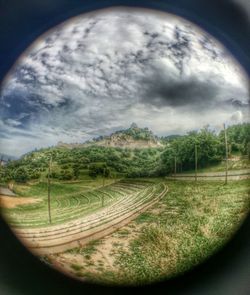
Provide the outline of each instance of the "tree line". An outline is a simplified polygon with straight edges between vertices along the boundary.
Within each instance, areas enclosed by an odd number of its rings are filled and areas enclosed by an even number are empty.
[[[225,160],[225,150],[224,131],[216,132],[207,126],[197,131],[192,131],[182,136],[174,136],[163,139],[163,147],[135,149],[95,146],[82,147],[69,149],[61,147],[53,147],[31,152],[25,155],[19,160],[11,161],[6,165],[1,167],[1,182],[7,182],[11,180],[18,182],[25,182],[32,179],[46,178],[48,173],[48,163],[52,158],[50,177],[54,179],[63,180],[67,180],[78,179],[87,175],[94,178],[100,175],[106,177],[114,177],[119,173],[127,177],[154,177],[167,175],[175,171],[180,172],[194,170],[195,156],[200,169],[218,163]],[[235,154],[242,156],[246,156],[250,159],[249,153],[250,133],[250,123],[244,123],[227,127],[228,156]]]

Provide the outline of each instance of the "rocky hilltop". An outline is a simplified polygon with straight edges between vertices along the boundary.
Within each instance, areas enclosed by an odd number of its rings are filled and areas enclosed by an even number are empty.
[[[154,135],[152,131],[147,128],[140,128],[133,122],[129,128],[124,130],[117,131],[108,136],[100,136],[89,141],[81,144],[76,143],[70,144],[59,142],[57,146],[69,148],[85,147],[95,145],[95,146],[114,147],[129,148],[133,149],[138,148],[150,148],[159,147],[163,146],[163,145],[158,137]]]

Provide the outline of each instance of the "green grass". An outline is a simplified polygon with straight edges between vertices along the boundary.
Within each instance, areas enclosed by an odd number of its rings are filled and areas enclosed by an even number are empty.
[[[72,264],[71,267],[74,271],[78,272],[82,270],[83,268],[81,265],[77,264]]]
[[[51,196],[64,196],[70,194],[89,190],[97,188],[102,186],[103,182],[102,178],[100,177],[94,179],[86,179],[78,181],[59,181],[51,180]],[[46,199],[47,197],[47,181],[32,181],[26,184],[15,184],[14,189],[17,195],[24,197],[36,197]],[[114,181],[110,179],[106,179],[104,183],[109,184]]]
[[[117,233],[118,237],[123,238],[129,237],[128,236],[130,233],[130,231],[126,229],[120,229]]]
[[[109,205],[123,195],[118,190],[114,191],[112,189],[112,182],[115,186],[114,180],[110,179],[107,179],[104,186],[101,178],[95,180],[80,182],[56,183],[51,183],[51,206],[52,224],[57,224],[76,219],[77,218],[96,211],[102,208],[102,204],[101,197],[104,196],[104,206]],[[45,183],[33,182],[28,184],[16,186],[16,191],[23,197],[39,198],[41,202],[25,205],[20,205],[14,208],[9,209],[5,208],[1,208],[1,211],[11,225],[19,227],[30,227],[49,226],[48,215],[47,184]],[[127,190],[130,191],[129,184]]]
[[[234,183],[224,187],[221,183],[214,184],[204,183],[197,185],[182,183],[169,183],[170,191],[163,202],[167,205],[165,210],[157,216],[155,216],[155,223],[151,218],[149,227],[145,227],[140,237],[131,243],[129,256],[124,251],[118,260],[122,267],[129,268],[129,280],[136,282],[150,281],[165,275],[173,276],[173,275],[186,270],[198,263],[208,256],[215,250],[222,246],[225,241],[229,239],[236,226],[241,222],[242,215],[249,207],[249,197],[246,190],[246,182],[241,183]],[[177,211],[178,215],[172,213]]]
[[[71,249],[65,252],[72,254],[79,254],[85,256],[89,256],[95,253],[96,251],[96,246],[100,245],[101,244],[101,240],[95,240],[90,242],[85,246]]]
[[[223,246],[232,236],[233,234],[240,225],[250,209],[249,182],[245,180],[230,182],[226,185],[219,181],[191,183],[180,181],[175,182],[173,181],[168,181],[169,191],[158,205],[159,214],[155,214],[149,211],[140,215],[135,221],[143,226],[142,231],[137,237],[131,241],[128,249],[119,249],[115,256],[115,263],[116,271],[106,277],[104,272],[101,274],[99,279],[107,283],[120,284],[143,284],[175,276],[186,271],[201,262]]]
[[[114,184],[98,189],[102,182],[101,178],[96,180],[73,182],[53,183],[52,198],[52,215],[54,224],[74,219],[78,216],[74,210],[85,205],[86,200],[81,197],[82,192],[90,198],[89,208],[78,214],[87,214],[101,208],[100,201],[93,196],[88,194],[89,187],[93,187],[98,194],[102,192],[111,193],[114,198],[110,204],[117,199],[117,191],[122,190],[133,192],[137,190],[137,186],[143,186],[149,183],[154,184],[165,181],[169,189],[168,193],[154,206],[136,218],[134,222],[130,223],[127,229],[120,229],[115,234],[117,240],[113,243],[114,269],[105,269],[104,265],[99,265],[98,273],[89,271],[80,265],[70,264],[73,272],[78,276],[94,282],[117,284],[143,284],[175,276],[186,271],[201,262],[223,246],[232,236],[244,219],[250,209],[249,180],[231,181],[225,186],[223,181],[203,181],[193,182],[164,180],[163,178],[148,179],[125,179],[120,183]],[[8,219],[16,225],[27,226],[29,217],[36,218],[29,226],[40,226],[35,223],[40,220],[43,225],[47,222],[47,206],[46,183],[33,182],[25,186],[18,187],[22,196],[40,197],[43,202],[27,206],[19,206],[13,209],[4,210],[7,217],[13,215],[12,219]],[[97,247],[101,248],[102,239],[88,243],[88,245],[67,251],[70,254],[80,254],[86,261],[86,266],[90,269],[95,263],[91,256],[96,253]],[[131,238],[128,249],[119,247],[126,238]],[[73,207],[74,211],[65,212],[63,218],[60,210]],[[55,219],[55,212],[58,212],[58,219]],[[50,263],[47,257],[44,257],[45,262]],[[138,225],[142,229],[138,235]],[[80,199],[82,203],[78,203]],[[18,216],[18,220],[14,219]]]
[[[48,226],[58,224],[77,219],[99,210],[106,206],[108,206],[120,199],[129,195],[133,194],[136,201],[139,198],[144,198],[145,193],[149,198],[154,196],[144,191],[147,186],[151,190],[151,185],[160,180],[138,179],[133,180],[123,180],[119,182],[108,180],[105,186],[100,185],[100,180],[96,180],[92,188],[77,192],[73,192],[69,194],[51,194],[51,210],[52,222],[50,225],[48,218],[48,202],[47,197],[42,197],[41,195],[46,193],[47,188],[44,184],[38,183],[33,183],[24,187],[20,185],[19,189],[25,191],[27,196],[31,190],[41,191],[40,195],[40,202],[26,205],[20,205],[14,208],[2,208],[1,211],[6,218],[10,225],[21,228],[28,228]],[[51,191],[57,187],[52,184]],[[73,187],[75,185],[79,186],[79,183],[75,184],[70,183]],[[68,192],[68,186],[64,189]],[[142,194],[138,195],[138,194],[141,190]],[[156,188],[161,190],[161,187]],[[104,201],[102,205],[102,200]]]
[[[135,221],[139,224],[146,222],[154,221],[155,219],[155,215],[148,212],[143,212],[145,213],[140,214],[136,219]]]

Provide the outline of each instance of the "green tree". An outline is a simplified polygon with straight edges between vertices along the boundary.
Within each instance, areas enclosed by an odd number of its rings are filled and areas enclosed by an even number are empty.
[[[17,169],[14,173],[13,178],[16,182],[23,183],[28,182],[26,181],[30,178],[28,178],[28,174],[27,170],[23,167],[21,167]]]

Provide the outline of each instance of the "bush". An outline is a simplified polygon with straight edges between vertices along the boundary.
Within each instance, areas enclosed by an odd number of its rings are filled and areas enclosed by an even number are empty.
[[[27,171],[24,167],[19,167],[21,168],[18,168],[15,172],[13,176],[14,180],[19,183],[23,183],[27,182],[27,181],[29,178]]]
[[[59,176],[59,179],[62,180],[69,180],[73,179],[74,175],[73,174],[70,170],[62,170]]]
[[[98,176],[96,175],[102,175],[102,176],[104,175],[105,177],[109,177],[110,173],[110,169],[104,164],[99,165],[101,164],[94,163],[96,164],[91,164],[89,167],[89,176],[94,177],[94,178]]]

